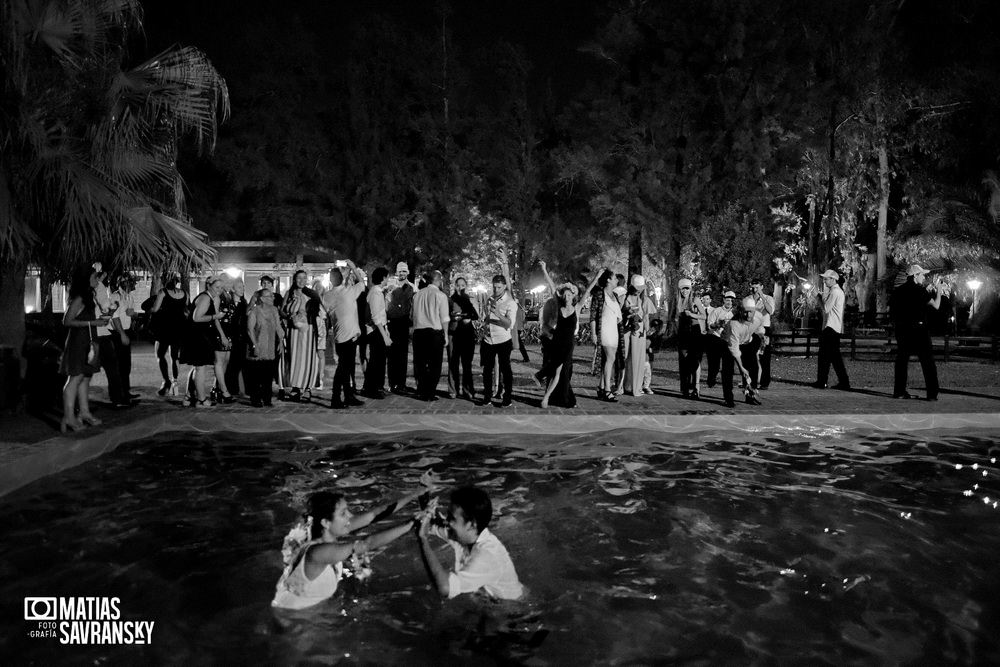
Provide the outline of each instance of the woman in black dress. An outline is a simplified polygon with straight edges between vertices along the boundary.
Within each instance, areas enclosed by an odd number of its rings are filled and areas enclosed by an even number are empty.
[[[557,320],[549,341],[546,346],[545,364],[536,376],[539,381],[548,381],[540,406],[547,409],[550,405],[567,408],[576,407],[576,398],[571,386],[573,366],[573,357],[579,317],[583,307],[583,301],[578,298],[578,290],[574,284],[567,282],[556,288],[547,271],[546,264],[542,262],[541,267],[558,303]],[[598,271],[584,293],[590,293],[603,272]]]
[[[182,339],[187,325],[188,313],[188,294],[181,289],[181,276],[175,273],[168,276],[163,287],[157,294],[151,310],[151,328],[154,334],[156,354],[163,382],[157,393],[162,397],[169,393],[176,395],[176,384],[179,373],[178,364]],[[167,358],[168,350],[170,358],[169,363]]]
[[[211,403],[205,385],[205,377],[208,367],[216,363],[216,350],[229,347],[229,342],[219,323],[223,316],[216,304],[223,287],[218,278],[209,278],[206,282],[206,289],[196,297],[192,314],[180,355],[180,362],[194,366],[193,376],[189,386],[188,396],[192,406],[199,407],[210,407]]]
[[[68,375],[63,390],[63,402],[64,414],[59,428],[63,432],[70,430],[75,431],[87,425],[96,425],[102,422],[91,414],[89,404],[89,386],[92,375],[100,370],[100,362],[95,353],[91,354],[92,341],[97,339],[93,327],[107,326],[110,316],[96,317],[95,291],[100,283],[100,263],[77,270],[72,280],[69,292],[71,302],[64,315],[63,326],[67,328],[67,336],[63,354],[60,363],[60,373]]]

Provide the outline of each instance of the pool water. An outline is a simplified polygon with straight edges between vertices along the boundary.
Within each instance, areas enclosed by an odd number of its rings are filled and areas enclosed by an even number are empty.
[[[1000,522],[997,450],[989,434],[878,435],[828,430],[787,432],[779,437],[736,435],[664,436],[639,430],[570,437],[462,436],[421,433],[394,439],[324,437],[167,434],[132,443],[64,473],[44,478],[4,498],[0,513],[1,660],[6,664],[492,664],[809,663],[1000,663]],[[414,537],[406,536],[373,557],[374,575],[363,582],[348,578],[334,598],[307,612],[276,612],[269,606],[281,568],[281,544],[309,491],[341,488],[360,509],[414,488],[425,470],[433,470],[449,486],[474,482],[490,491],[496,509],[493,528],[510,552],[529,596],[519,603],[493,603],[472,595],[446,602],[430,590]],[[25,596],[118,596],[124,619],[156,621],[151,644],[143,646],[61,646],[56,638],[29,638],[21,607]],[[443,561],[450,564],[450,549],[441,544]]]

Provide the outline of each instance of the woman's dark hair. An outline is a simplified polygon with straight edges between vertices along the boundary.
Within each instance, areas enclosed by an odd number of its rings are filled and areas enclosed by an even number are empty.
[[[388,275],[388,268],[381,266],[379,266],[372,272],[370,285],[379,285]]]
[[[615,275],[611,270],[607,269],[603,271],[598,280],[596,287],[600,289],[601,291],[605,290],[611,277]]]
[[[299,274],[308,275],[306,271],[302,269],[298,269],[293,275],[290,286],[288,290],[288,294],[291,295],[294,291],[302,289],[297,286],[297,277]]]
[[[492,516],[492,504],[487,493],[479,488],[469,486],[460,488],[452,492],[450,499],[451,503],[461,508],[466,520],[474,520],[477,531],[481,533],[489,524]]]
[[[326,492],[318,492],[311,495],[308,500],[307,510],[304,517],[312,518],[311,534],[310,539],[316,539],[322,536],[324,529],[321,522],[324,518],[328,520],[332,518],[337,506],[345,497],[341,494]]]
[[[96,271],[91,265],[77,268],[72,277],[69,289],[69,296],[70,300],[80,296],[85,307],[93,308],[95,305],[94,290],[90,283],[91,277]]]

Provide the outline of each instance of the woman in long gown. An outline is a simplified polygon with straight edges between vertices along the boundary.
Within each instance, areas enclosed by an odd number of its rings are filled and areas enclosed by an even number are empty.
[[[625,392],[634,396],[641,396],[645,394],[643,385],[647,362],[646,344],[649,331],[650,317],[655,312],[655,308],[648,296],[644,277],[637,274],[632,277],[630,289],[625,301],[623,316],[626,321],[626,342],[628,349],[626,356],[624,383]]]
[[[284,386],[289,388],[288,400],[298,402],[306,390],[308,399],[317,371],[317,340],[314,320],[309,317],[311,309],[310,302],[317,298],[310,288],[306,287],[307,275],[303,269],[294,274],[292,286],[286,295],[281,309],[288,333],[288,343],[286,347],[285,379]]]
[[[557,319],[546,346],[543,366],[536,377],[547,382],[541,403],[541,408],[547,408],[551,405],[559,407],[570,408],[575,407],[576,401],[572,386],[573,357],[579,317],[583,307],[583,301],[578,299],[578,290],[574,284],[567,282],[556,288],[547,271],[545,263],[541,262],[543,273],[558,303]],[[586,290],[587,294],[594,288],[603,272],[597,272]]]

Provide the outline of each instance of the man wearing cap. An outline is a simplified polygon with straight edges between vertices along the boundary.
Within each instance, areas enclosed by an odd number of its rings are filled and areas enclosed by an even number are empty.
[[[387,300],[386,311],[391,344],[387,356],[387,374],[390,391],[399,394],[406,393],[406,379],[413,296],[416,290],[413,284],[408,281],[409,269],[406,262],[399,262],[396,267],[396,285],[390,289]]]
[[[746,403],[753,405],[761,404],[752,386],[751,373],[755,366],[758,345],[754,338],[763,321],[764,314],[757,310],[757,305],[752,296],[747,296],[742,300],[740,313],[727,322],[723,330],[722,338],[727,348],[722,360],[722,379],[724,400],[727,407],[735,407],[733,396],[733,369],[739,369],[743,382]]]
[[[936,279],[931,286],[923,286],[928,271],[914,263],[908,268],[906,281],[894,291],[890,300],[890,312],[894,325],[897,344],[894,378],[893,398],[912,398],[906,389],[909,358],[915,354],[920,362],[924,377],[928,400],[937,400],[939,386],[928,325],[928,306],[936,310],[940,307],[942,295],[942,282]]]
[[[751,283],[751,295],[754,299],[757,311],[762,315],[762,324],[756,334],[759,339],[759,365],[756,371],[752,376],[755,388],[767,389],[771,380],[771,362],[772,350],[770,334],[771,330],[771,315],[775,307],[774,297],[764,293],[762,279],[754,279]]]
[[[840,276],[834,269],[828,269],[821,276],[823,283],[820,295],[823,306],[823,328],[820,335],[818,361],[818,372],[815,387],[821,389],[827,388],[827,381],[831,363],[838,378],[838,384],[833,388],[850,391],[850,383],[840,350],[840,342],[843,331],[843,322],[845,295],[838,282]]]
[[[708,367],[707,372],[707,385],[710,389],[716,385],[721,361],[726,352],[727,347],[722,338],[722,334],[725,324],[733,318],[736,295],[732,290],[727,290],[724,294],[722,306],[709,309],[707,323],[707,332],[703,338]]]
[[[681,392],[684,397],[691,395],[697,398],[698,394],[696,373],[700,359],[701,328],[698,321],[704,318],[703,308],[698,300],[692,296],[692,280],[683,277],[678,283],[678,295],[676,303],[675,318],[677,329],[678,360]]]

